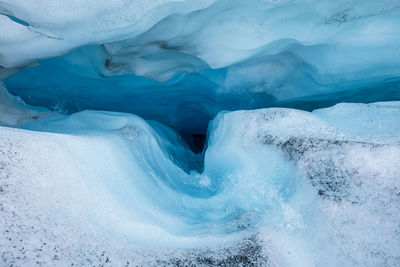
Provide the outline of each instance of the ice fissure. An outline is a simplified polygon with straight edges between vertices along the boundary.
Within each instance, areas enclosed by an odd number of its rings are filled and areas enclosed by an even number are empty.
[[[0,0],[0,265],[9,266],[310,266],[396,266],[400,260],[400,7],[399,1],[341,0],[337,1],[293,0],[122,0],[74,1],[52,0]]]

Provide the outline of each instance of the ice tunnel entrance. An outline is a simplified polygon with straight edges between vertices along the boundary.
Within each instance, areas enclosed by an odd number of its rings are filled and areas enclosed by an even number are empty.
[[[302,45],[293,40],[278,40],[273,47],[265,46],[257,53],[244,60],[221,67],[212,67],[194,55],[183,55],[178,46],[164,45],[155,47],[153,42],[142,44],[142,49],[154,49],[158,54],[138,57],[137,47],[130,42],[118,44],[84,46],[73,51],[66,55],[42,60],[37,64],[24,68],[4,81],[10,93],[20,97],[29,105],[40,106],[70,114],[86,109],[125,112],[139,115],[145,119],[158,121],[171,127],[180,133],[197,153],[202,149],[205,135],[209,123],[221,110],[241,110],[271,107],[288,107],[311,111],[318,108],[328,107],[341,102],[359,102],[366,103],[379,101],[400,99],[400,83],[397,74],[397,67],[387,68],[388,73],[377,74],[372,78],[365,79],[371,71],[354,70],[352,74],[340,73],[324,73],[315,66],[315,58],[308,58],[310,54],[330,57],[332,51],[318,47]],[[16,69],[9,69],[9,73],[15,73]],[[326,69],[327,65],[318,67]],[[120,47],[117,52],[114,46]]]
[[[195,134],[187,135],[183,134],[182,136],[184,139],[188,144],[193,152],[197,154],[202,153],[205,147],[207,138],[206,134]]]

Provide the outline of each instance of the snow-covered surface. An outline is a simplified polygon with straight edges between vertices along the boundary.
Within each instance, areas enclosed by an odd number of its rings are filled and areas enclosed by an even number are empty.
[[[64,265],[74,263],[78,265],[116,265],[209,264],[253,264],[276,266],[395,266],[399,261],[400,179],[400,141],[396,116],[400,112],[399,102],[386,103],[339,105],[311,113],[290,109],[279,108],[219,113],[209,128],[209,138],[202,172],[200,156],[192,153],[178,135],[167,127],[155,122],[147,122],[136,116],[122,113],[86,111],[69,116],[56,115],[24,125],[22,129],[0,127],[0,189],[1,206],[0,243],[1,259],[5,265]],[[381,136],[382,128],[391,135]],[[392,116],[383,116],[390,108]],[[353,127],[348,127],[347,121],[353,121]],[[369,111],[377,116],[370,116]]]

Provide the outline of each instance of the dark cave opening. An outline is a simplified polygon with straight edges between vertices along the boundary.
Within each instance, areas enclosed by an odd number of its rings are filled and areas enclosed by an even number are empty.
[[[200,154],[204,150],[206,143],[207,138],[206,134],[182,134],[181,132],[181,134],[183,138],[187,143],[192,151],[196,154]]]

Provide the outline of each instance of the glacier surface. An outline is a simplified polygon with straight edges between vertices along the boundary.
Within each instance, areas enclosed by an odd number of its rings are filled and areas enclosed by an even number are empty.
[[[319,0],[99,0],[95,2],[86,0],[0,0],[0,265],[11,266],[395,266],[400,262],[400,4],[398,0]]]
[[[223,265],[250,264],[276,266],[396,265],[399,260],[400,180],[399,164],[400,160],[400,102],[383,102],[370,104],[340,104],[330,108],[317,110],[311,113],[287,108],[274,108],[220,113],[210,124],[208,142],[204,154],[194,154],[175,131],[157,122],[144,120],[137,116],[124,113],[97,111],[84,111],[70,115],[54,114],[38,121],[23,124],[22,128],[1,128],[1,208],[2,259],[5,264],[79,264],[143,265],[176,264]]]

